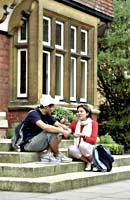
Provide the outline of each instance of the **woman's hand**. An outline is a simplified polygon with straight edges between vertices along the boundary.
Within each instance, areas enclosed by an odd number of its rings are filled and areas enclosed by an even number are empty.
[[[77,138],[81,136],[81,133],[74,133],[74,137]]]

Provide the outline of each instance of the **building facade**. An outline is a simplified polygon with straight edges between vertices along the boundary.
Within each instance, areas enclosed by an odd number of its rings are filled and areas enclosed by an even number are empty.
[[[113,18],[113,13],[112,0],[104,1],[106,0],[22,0],[1,0],[0,3],[0,112],[7,112],[7,118],[9,122],[9,127],[12,122],[21,121],[28,110],[37,106],[42,95],[47,95],[49,94],[58,100],[60,105],[70,107],[74,107],[79,103],[88,103],[97,106],[97,44],[98,36],[101,32],[101,27],[111,22]]]

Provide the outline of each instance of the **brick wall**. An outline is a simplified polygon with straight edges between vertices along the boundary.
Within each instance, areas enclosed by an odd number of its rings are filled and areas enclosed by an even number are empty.
[[[8,94],[9,90],[8,92],[9,80],[9,37],[6,35],[4,35],[0,33],[0,111],[4,111],[7,112],[8,108],[7,109],[8,101]]]

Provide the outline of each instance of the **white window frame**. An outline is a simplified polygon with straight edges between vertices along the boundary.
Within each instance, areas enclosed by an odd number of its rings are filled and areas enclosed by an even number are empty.
[[[28,25],[27,20],[25,20],[26,24],[26,39],[24,40],[21,39],[21,28],[22,28],[21,26],[18,30],[18,43],[27,43],[28,39]]]
[[[48,56],[48,66],[47,70],[48,76],[48,82],[47,80],[48,89],[47,94],[50,95],[50,52],[44,50],[43,53],[46,53]]]
[[[77,39],[77,30],[75,26],[71,26],[71,29],[75,30],[74,31],[74,49],[70,49],[72,50],[70,51],[75,53],[77,49],[76,47],[77,45],[76,41],[77,41],[76,37]]]
[[[61,45],[59,45],[55,44],[55,48],[59,49],[63,49],[64,47],[64,26],[63,22],[57,21],[56,20],[56,24],[62,25],[61,26]]]
[[[48,21],[48,42],[44,41],[43,42],[44,45],[51,46],[51,19],[49,17],[45,17],[44,15],[43,19],[44,21],[44,19]]]
[[[60,95],[58,95],[54,94],[56,95],[55,98],[59,100],[62,100],[63,98],[63,88],[64,78],[63,73],[64,75],[64,56],[61,54],[55,54],[56,57],[60,57],[61,59],[61,84],[60,82],[61,88]],[[55,81],[56,83],[56,80]]]
[[[27,98],[27,81],[28,83],[27,79],[28,69],[27,63],[29,63],[27,61],[28,57],[28,53],[27,49],[19,49],[18,52],[18,66],[17,70],[18,68],[17,79],[17,97],[20,98]],[[20,67],[21,59],[21,52],[24,51],[26,52],[26,92],[24,93],[20,93],[21,84],[20,86],[21,80],[20,81],[21,76],[21,72],[20,74],[21,70],[21,65]]]
[[[74,92],[74,96],[72,98],[71,93],[71,88],[72,90],[71,81],[71,70],[70,73],[70,100],[72,101],[76,101],[76,58],[75,57],[71,57],[71,63],[73,59],[74,63],[74,84],[73,82],[74,86],[74,89],[73,87]]]
[[[83,63],[85,63],[85,68],[84,81],[85,89],[84,87],[85,96],[83,99],[81,96],[80,101],[81,102],[86,102],[87,100],[87,75],[88,77],[87,70],[87,61],[86,60],[82,60],[81,58],[81,63]],[[83,78],[81,75],[81,80]],[[81,65],[82,68],[82,64]],[[82,85],[81,84],[81,86],[82,86]],[[81,89],[82,91],[82,88]]]
[[[81,32],[85,33],[85,51],[81,51],[82,56],[83,55],[87,55],[88,44],[87,40],[88,32],[86,30],[82,29],[81,28]]]

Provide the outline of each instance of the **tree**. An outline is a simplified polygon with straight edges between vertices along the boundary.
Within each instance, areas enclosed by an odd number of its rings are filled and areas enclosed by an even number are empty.
[[[130,5],[130,0],[113,0],[114,14],[114,19],[109,28],[107,32],[103,37],[99,38],[99,42],[98,65],[98,88],[100,93],[105,99],[104,103],[100,107],[101,113],[99,117],[99,122],[106,121],[102,125],[100,135],[107,131],[112,136],[115,141],[124,145],[126,149],[130,149],[130,15],[129,11]]]

